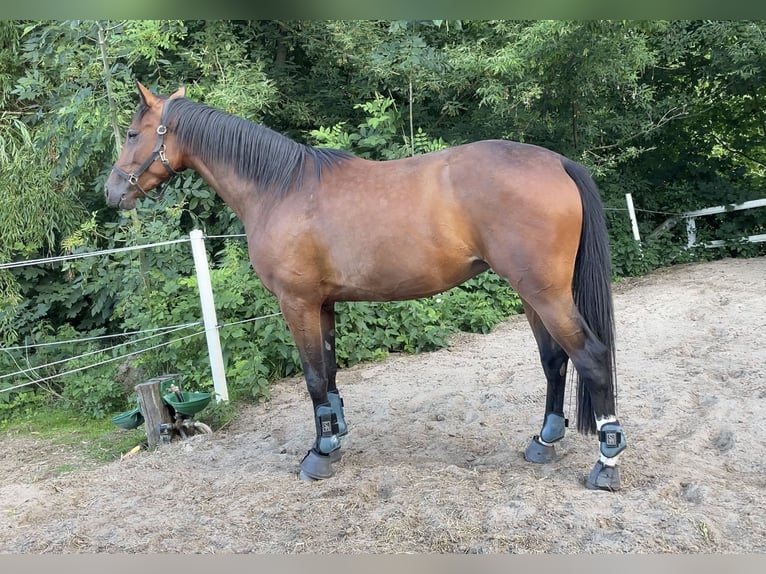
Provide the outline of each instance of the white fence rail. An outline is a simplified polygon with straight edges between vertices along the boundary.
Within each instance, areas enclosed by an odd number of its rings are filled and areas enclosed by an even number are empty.
[[[766,198],[748,201],[741,204],[733,204],[726,206],[719,206],[711,207],[689,212],[682,214],[682,218],[686,219],[687,247],[690,248],[698,245],[696,235],[696,218],[703,216],[756,208],[761,207],[766,207]],[[757,234],[748,236],[741,238],[745,241],[753,243],[762,242],[766,241],[766,234]],[[713,240],[700,245],[710,248],[722,246],[726,244],[726,240]]]
[[[697,236],[696,219],[700,217],[762,207],[766,207],[766,198],[763,198],[744,202],[740,204],[733,204],[710,207],[674,215],[666,220],[651,233],[649,239],[654,238],[663,231],[673,228],[681,220],[686,220],[687,249],[697,246],[708,248],[720,247],[727,244],[727,240],[719,239],[698,243]],[[629,194],[625,194],[631,216],[635,241],[640,241],[637,232],[636,221],[632,209],[632,199]],[[744,241],[753,243],[766,242],[766,234],[756,234],[742,237]]]

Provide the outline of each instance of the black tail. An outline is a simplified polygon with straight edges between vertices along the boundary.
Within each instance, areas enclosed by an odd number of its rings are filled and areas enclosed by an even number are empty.
[[[594,181],[584,166],[563,157],[563,167],[576,184],[580,192],[583,209],[583,218],[580,242],[575,264],[573,283],[573,292],[575,303],[581,315],[592,332],[606,348],[606,366],[613,394],[616,390],[615,363],[615,333],[611,279],[611,262],[607,229],[600,194]],[[584,384],[578,384],[577,430],[585,434],[597,432],[596,425],[589,391]]]

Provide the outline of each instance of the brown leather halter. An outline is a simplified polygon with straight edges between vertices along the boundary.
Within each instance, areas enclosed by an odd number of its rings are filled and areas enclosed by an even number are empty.
[[[149,156],[135,172],[129,173],[115,166],[111,169],[126,180],[130,186],[136,188],[146,197],[152,200],[157,201],[163,197],[162,187],[174,177],[180,173],[172,168],[165,154],[166,148],[164,141],[164,137],[167,132],[166,119],[167,103],[163,108],[163,110],[159,124],[156,130],[158,137],[157,143]],[[159,160],[170,175],[170,178],[162,182],[155,188],[156,192],[152,195],[139,184],[138,181],[142,174],[150,167],[153,162]]]

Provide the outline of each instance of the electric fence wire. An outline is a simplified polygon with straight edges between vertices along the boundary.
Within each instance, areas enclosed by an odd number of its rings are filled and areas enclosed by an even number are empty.
[[[0,380],[15,376],[26,375],[32,372],[127,346],[138,343],[160,336],[202,324],[202,321],[175,326],[131,332],[134,334],[154,332],[154,334],[134,340],[129,341],[46,364],[24,369],[11,373],[0,375]],[[194,333],[162,343],[75,369],[28,381],[24,383],[0,389],[0,393],[8,392],[24,387],[85,370],[89,368],[120,360],[181,341],[200,334],[206,333],[207,329],[203,329]],[[253,322],[282,315],[280,311],[264,315],[218,325],[214,327],[219,329],[249,322]],[[81,339],[80,341],[88,341],[97,339],[127,335],[128,334],[111,335]],[[54,342],[49,344],[60,344],[78,342],[77,339],[63,342]],[[13,348],[0,348],[4,351],[9,351]],[[21,350],[26,347],[16,347],[12,349]]]
[[[151,335],[134,340],[128,341],[104,348],[91,351],[75,356],[38,366],[30,367],[16,372],[0,375],[0,380],[15,376],[21,375],[41,369],[55,366],[72,361],[103,353],[138,343],[166,334],[188,328],[188,326],[181,326],[163,333]],[[170,343],[175,342],[175,340],[168,342]],[[0,392],[6,391],[3,388]]]
[[[205,235],[204,238],[207,239],[217,239],[238,238],[245,238],[247,234],[232,234],[228,235]]]
[[[634,208],[634,211],[639,212],[648,213],[678,217],[683,217],[687,214],[681,213],[671,212],[654,210],[650,210],[639,208]],[[626,208],[610,207],[604,207],[604,211],[613,211],[626,212],[630,211]]]
[[[59,341],[54,341],[42,343],[33,343],[26,345],[7,347],[0,346],[0,350],[5,351],[28,350],[37,348],[95,341],[100,340],[138,335],[146,333],[157,332],[163,332],[161,333],[168,332],[202,324],[200,321],[172,326],[141,330],[112,334],[88,337]]]
[[[126,252],[155,247],[171,245],[191,241],[188,237],[184,238],[148,244],[137,245],[83,253],[79,253],[52,257],[4,263],[0,263],[0,270],[36,265],[63,262],[78,259]]]
[[[30,381],[22,384],[0,389],[0,393],[8,392],[16,389],[50,380],[56,378],[79,372],[98,366],[121,360],[145,352],[166,346],[179,341],[185,340],[204,333],[205,329],[199,331],[170,341],[165,342],[119,356],[103,360],[98,362],[73,369],[69,371],[58,373]]]

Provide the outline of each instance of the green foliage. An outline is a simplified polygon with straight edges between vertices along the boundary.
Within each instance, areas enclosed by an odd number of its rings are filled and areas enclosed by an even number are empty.
[[[337,305],[337,328],[338,334],[337,351],[338,361],[341,366],[348,366],[357,362],[384,358],[388,352],[401,352],[414,353],[433,350],[446,346],[449,335],[457,331],[488,333],[498,322],[522,310],[521,301],[506,281],[492,272],[485,272],[457,287],[438,295],[414,301],[379,303],[342,303]]]
[[[336,308],[338,340],[336,346],[339,365],[346,366],[368,360],[377,360],[392,352],[421,352],[443,347],[449,334],[458,330],[484,332],[509,315],[520,310],[519,299],[497,275],[486,273],[442,295],[416,301],[381,303],[339,303]],[[256,400],[268,397],[272,380],[301,373],[300,360],[291,335],[279,312],[277,301],[263,286],[251,270],[243,242],[232,240],[225,243],[218,267],[211,269],[211,280],[215,294],[217,319],[222,326],[219,332],[230,394],[234,398]],[[144,290],[141,296],[119,307],[116,312],[128,329],[148,329],[196,321],[200,315],[196,276],[189,276]],[[140,355],[134,362],[135,367],[150,373],[178,372],[183,374],[183,387],[188,390],[212,391],[205,338],[201,334]],[[257,320],[246,321],[247,316]]]
[[[337,309],[336,329],[338,333],[336,352],[339,366],[344,367],[361,361],[380,360],[390,352],[407,352],[411,353],[432,350],[444,346],[451,331],[431,301],[427,300],[405,302],[375,303],[362,302],[338,304]]]
[[[363,122],[359,124],[355,132],[345,132],[343,124],[337,124],[330,128],[321,127],[310,132],[316,144],[325,147],[344,149],[352,152],[360,157],[371,159],[392,159],[406,155],[403,144],[397,141],[397,135],[401,127],[402,118],[395,106],[393,99],[384,97],[376,93],[373,100],[353,106],[357,109],[361,109],[365,112],[366,116]]]
[[[74,180],[60,182],[51,178],[50,165],[43,153],[34,147],[27,127],[16,119],[1,115],[0,120],[0,162],[0,227],[2,234],[0,245],[0,263],[34,257],[41,253],[46,254],[55,253],[61,238],[72,232],[86,213],[79,199],[80,183]],[[6,305],[19,304],[21,293],[17,278],[13,272],[0,269],[0,310]]]
[[[85,371],[63,376],[60,383],[63,388],[62,395],[65,402],[72,410],[93,418],[100,419],[110,416],[120,409],[125,401],[125,391],[115,379],[115,370],[111,365],[93,366],[93,359],[88,357],[68,362],[68,367],[72,370],[80,368],[85,369]]]
[[[2,372],[17,372],[21,374],[15,379],[0,381],[0,390],[27,382],[38,381],[35,385],[25,386],[10,392],[0,392],[0,402],[10,411],[24,411],[29,404],[36,405],[46,397],[55,396],[74,411],[95,418],[103,418],[124,402],[125,391],[115,380],[113,368],[107,365],[93,365],[104,358],[96,344],[85,345],[81,343],[53,344],[72,339],[79,334],[67,324],[57,329],[47,321],[39,320],[33,332],[35,338],[23,342],[40,346],[31,350],[15,348],[7,349],[0,357]]]
[[[212,236],[242,233],[242,225],[205,182],[190,172],[175,179],[157,204],[145,202],[127,215],[104,207],[102,187],[137,103],[135,79],[164,94],[186,85],[190,97],[265,124],[297,140],[344,149],[369,159],[395,159],[486,138],[507,138],[545,146],[585,163],[595,176],[608,209],[614,275],[639,275],[664,265],[727,256],[764,255],[766,246],[742,243],[738,237],[765,232],[766,209],[723,214],[697,220],[699,240],[728,239],[726,247],[687,249],[683,222],[658,232],[668,219],[685,211],[758,198],[765,179],[766,24],[759,21],[412,21],[341,20],[309,21],[77,20],[73,21],[0,21],[0,262],[176,240],[198,227]],[[189,245],[180,244],[0,272],[0,374],[32,369],[28,374],[0,379],[0,389],[46,376],[41,385],[0,394],[1,412],[24,412],[53,397],[79,412],[101,417],[131,401],[131,382],[118,376],[121,368],[136,377],[181,371],[190,390],[210,390],[204,336],[190,329],[140,342],[141,334],[89,343],[17,349],[13,347],[198,322],[199,306]],[[484,332],[521,305],[502,279],[487,272],[448,293],[414,302],[338,304],[338,356],[343,365],[380,358],[391,352],[416,352],[440,347],[455,329]],[[254,277],[240,240],[208,242],[227,371],[234,397],[258,400],[268,395],[270,380],[301,371],[296,350],[281,316],[241,323],[241,319],[278,312],[276,301]],[[90,362],[110,361],[132,350],[189,335],[186,339],[95,368],[72,372]],[[633,242],[624,193],[632,193],[643,243]]]
[[[30,389],[12,394],[6,393],[0,393],[0,431],[12,421],[31,416],[49,403],[49,399],[45,395],[33,392]]]
[[[230,424],[235,418],[237,413],[237,409],[235,405],[232,401],[222,401],[218,402],[213,400],[201,411],[195,415],[195,420],[205,423],[215,432],[224,428]]]
[[[343,122],[328,128],[323,126],[309,133],[316,145],[349,151],[360,157],[371,159],[386,160],[402,158],[411,155],[412,150],[416,155],[448,147],[442,138],[431,139],[420,126],[414,136],[412,147],[407,135],[400,135],[403,131],[403,119],[392,98],[388,98],[376,93],[373,100],[353,106],[365,112],[365,118],[357,127],[357,131],[347,132]]]
[[[337,329],[338,333],[337,354],[339,365],[346,366],[362,361],[383,359],[389,352],[401,352],[414,353],[433,350],[446,346],[450,334],[459,331],[487,333],[498,323],[513,314],[521,312],[522,306],[519,298],[504,279],[491,272],[485,272],[457,287],[438,295],[415,301],[380,303],[345,303],[337,305]]]
[[[521,301],[517,294],[511,289],[506,280],[500,277],[492,271],[488,271],[445,293],[443,299],[446,312],[458,330],[469,332],[488,333],[495,325],[509,316],[523,312]]]

